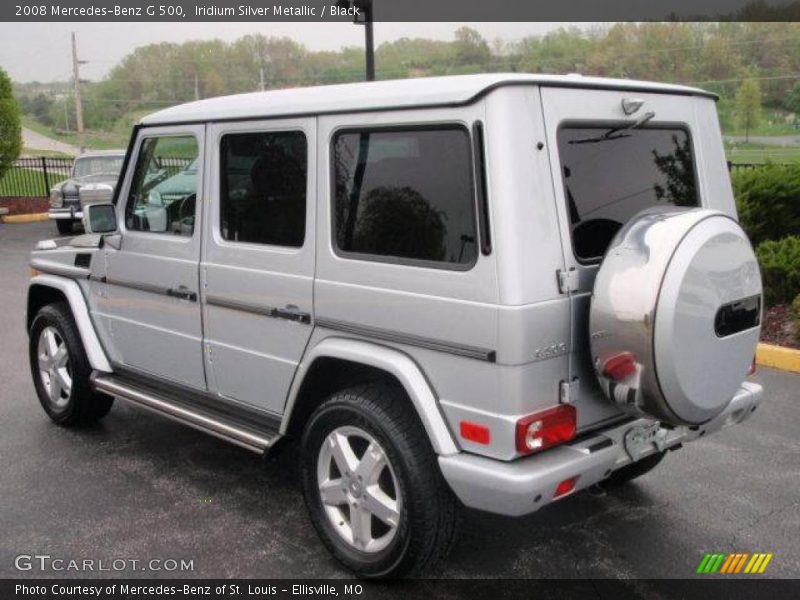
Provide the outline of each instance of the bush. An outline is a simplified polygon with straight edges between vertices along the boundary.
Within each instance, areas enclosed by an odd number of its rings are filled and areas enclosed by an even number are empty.
[[[787,236],[800,236],[800,163],[789,165],[768,164],[763,167],[736,172],[732,178],[740,222],[754,245],[769,240],[779,240]]]
[[[756,253],[761,269],[764,286],[764,295],[766,304],[770,306],[775,304],[791,302],[800,292],[800,236],[790,236],[778,241],[765,241],[756,248]]]
[[[0,69],[0,179],[20,155],[22,146],[20,116],[18,105],[12,94],[12,82],[4,70]]]
[[[800,294],[798,294],[793,301],[791,306],[791,310],[792,318],[794,322],[795,330],[796,334],[800,337]]]

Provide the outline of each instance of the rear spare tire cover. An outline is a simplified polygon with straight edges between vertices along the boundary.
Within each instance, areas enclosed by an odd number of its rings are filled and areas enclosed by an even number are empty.
[[[739,224],[728,215],[707,209],[677,209],[659,208],[642,212],[625,225],[614,238],[597,273],[591,305],[590,338],[593,361],[602,387],[608,396],[628,413],[651,416],[671,424],[696,425],[712,419],[727,406],[745,377],[752,362],[760,332],[762,286],[758,264],[749,241]]]

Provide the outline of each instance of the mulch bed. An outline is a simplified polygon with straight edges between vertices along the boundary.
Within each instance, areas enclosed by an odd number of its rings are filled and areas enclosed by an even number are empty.
[[[800,349],[800,333],[795,326],[791,314],[791,307],[787,304],[779,304],[765,310],[762,324],[761,337],[761,341],[770,344]]]
[[[47,212],[49,208],[49,199],[42,197],[6,197],[0,196],[0,207],[8,208],[10,215],[37,213]]]

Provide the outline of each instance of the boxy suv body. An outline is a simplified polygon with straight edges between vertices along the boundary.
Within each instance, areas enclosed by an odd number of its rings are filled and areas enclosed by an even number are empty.
[[[56,422],[71,423],[104,417],[116,396],[259,453],[286,436],[300,438],[303,490],[312,520],[326,546],[347,567],[368,578],[418,572],[445,554],[454,532],[459,504],[507,515],[524,515],[597,482],[623,482],[649,470],[671,449],[748,417],[761,401],[761,387],[746,380],[759,334],[761,281],[750,244],[738,226],[713,96],[696,88],[571,76],[484,75],[347,85],[251,94],[195,102],[147,116],[134,131],[114,205],[91,206],[85,237],[41,242],[33,254],[28,309],[32,374],[43,407]],[[154,167],[163,156],[179,157],[195,171],[166,186]]]

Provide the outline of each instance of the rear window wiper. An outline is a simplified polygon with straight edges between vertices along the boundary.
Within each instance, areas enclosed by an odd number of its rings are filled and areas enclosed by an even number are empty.
[[[636,120],[630,123],[607,130],[603,134],[596,136],[571,140],[567,143],[572,144],[595,143],[628,137],[630,136],[624,132],[639,128],[655,117],[655,112],[650,111],[644,114]]]

